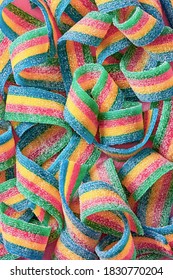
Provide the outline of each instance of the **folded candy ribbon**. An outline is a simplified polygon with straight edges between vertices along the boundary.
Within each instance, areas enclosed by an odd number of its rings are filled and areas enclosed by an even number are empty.
[[[172,225],[173,187],[173,112],[172,99],[173,75],[172,71],[173,51],[172,47],[173,33],[173,9],[171,0],[129,0],[125,1],[115,0],[68,0],[64,1],[24,0],[32,8],[27,11],[11,0],[1,0],[0,5],[0,120],[0,259],[44,259],[44,254],[51,250],[48,255],[57,260],[138,259],[173,259],[173,229]],[[55,249],[51,249],[51,244],[55,244]]]

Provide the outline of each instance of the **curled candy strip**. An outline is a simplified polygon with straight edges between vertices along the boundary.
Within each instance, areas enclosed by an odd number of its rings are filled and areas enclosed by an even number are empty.
[[[117,237],[107,236],[100,241],[96,248],[96,252],[102,261],[103,260],[105,259],[110,260],[132,260],[136,258],[136,252],[132,236],[130,232],[126,218],[122,215],[122,219],[124,223],[124,231],[120,240],[119,241]]]
[[[62,205],[64,213],[66,224],[66,228],[61,234],[55,250],[55,254],[56,258],[61,259],[98,259],[94,252],[97,244],[99,240],[101,234],[85,226],[74,214],[70,208],[70,202],[72,199],[82,180],[86,173],[88,167],[85,165],[79,165],[73,162],[64,161],[61,166],[60,173],[60,193],[62,201]]]
[[[36,259],[53,258],[58,260],[139,259],[173,259],[173,176],[172,112],[173,82],[172,64],[173,58],[172,3],[168,0],[130,0],[124,1],[114,0],[24,0],[25,8],[21,8],[20,1],[2,0],[0,6],[0,150],[0,259]]]
[[[50,228],[29,224],[24,221],[14,219],[8,216],[4,213],[5,209],[5,205],[2,204],[1,207],[2,208],[1,213],[1,225],[2,235],[5,242],[5,246],[10,253],[20,256],[29,257],[27,258],[33,259],[38,258],[36,259],[41,259],[48,241],[48,239],[50,232]]]
[[[114,25],[135,45],[138,46],[148,45],[150,43],[160,35],[163,29],[163,25],[155,18],[147,13],[139,7],[134,7],[134,8],[129,6],[129,11],[125,11],[128,16],[126,21],[126,19],[125,18],[123,23],[122,21],[123,17],[120,13],[124,10],[117,11],[113,20]]]
[[[123,108],[123,96],[119,90],[118,87],[102,66],[95,64],[89,64],[80,68],[75,71],[73,80],[67,99],[64,114],[65,119],[75,131],[89,143],[95,143],[101,150],[114,157],[120,160],[126,159],[137,152],[144,146],[151,134],[155,124],[157,113],[157,109],[155,109],[148,114],[150,115],[147,119],[145,130],[145,134],[142,133],[143,127],[141,116],[140,116],[138,121],[131,128],[131,134],[129,137],[128,125],[130,125],[130,118],[124,122],[127,122],[127,127],[125,126],[121,117],[120,109],[122,108],[122,114],[126,114]],[[115,148],[107,145],[108,144],[116,144],[118,137],[121,137],[122,142],[127,143],[129,142],[128,138],[130,137],[133,142],[138,139],[141,140],[138,144],[128,149]],[[111,124],[107,124],[110,117],[116,119],[116,114],[118,117],[118,121],[121,128],[121,133],[113,124],[111,129],[106,127]],[[133,109],[128,107],[133,106],[137,108],[133,110],[141,111],[141,105],[138,103],[127,103],[127,113],[132,116]],[[105,145],[97,142],[97,133],[99,127],[100,137],[104,136]],[[91,90],[91,97],[86,91]],[[85,84],[85,79],[87,79],[89,83]],[[112,98],[108,99],[111,94]]]
[[[121,61],[121,69],[128,80],[131,86],[139,99],[144,102],[152,102],[166,99],[171,98],[172,94],[173,79],[172,76],[172,69],[169,63],[165,62],[157,66],[153,65],[154,61],[151,60],[151,58],[145,50],[141,48],[130,47],[126,53],[123,57]],[[144,70],[152,64],[153,68],[148,70]],[[134,65],[134,59],[138,61],[138,65]],[[141,66],[140,61],[143,61]]]
[[[117,213],[122,213],[128,217],[131,230],[137,232],[142,233],[143,231],[140,224],[138,220],[134,214],[128,206],[110,185],[99,181],[91,183],[87,183],[81,186],[79,192],[80,200],[81,220],[88,225],[92,227],[92,223],[95,224],[99,223],[96,227],[97,231],[101,227],[101,231],[105,233],[109,233],[109,227],[115,231],[113,235],[116,235],[116,231],[120,231],[116,229],[117,219]],[[103,213],[103,218],[109,219],[110,224],[102,229],[102,226],[99,225],[100,221],[99,218],[99,214],[97,218],[97,213],[102,214]],[[90,217],[91,219],[91,226],[90,223]],[[103,212],[106,212],[105,215]],[[110,218],[109,216],[110,213]]]

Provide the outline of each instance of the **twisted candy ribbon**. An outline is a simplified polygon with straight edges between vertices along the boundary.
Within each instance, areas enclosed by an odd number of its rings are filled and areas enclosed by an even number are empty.
[[[20,2],[9,0],[0,0],[0,182],[0,260],[53,258],[58,260],[137,259],[173,259],[173,92],[173,74],[172,70],[173,52],[173,9],[171,0],[129,0],[125,1],[115,0],[25,0],[26,7],[22,9]]]

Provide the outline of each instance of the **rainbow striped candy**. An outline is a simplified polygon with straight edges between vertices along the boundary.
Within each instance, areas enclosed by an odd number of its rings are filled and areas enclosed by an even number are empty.
[[[168,160],[161,156],[161,155],[150,148],[146,148],[134,156],[129,159],[123,166],[119,172],[119,175],[122,183],[127,189],[136,201],[138,201],[152,185],[158,181],[162,176],[169,172],[173,170],[173,163],[168,161]],[[172,171],[171,174],[172,176]]]
[[[96,52],[97,62],[101,64],[102,64],[105,59],[110,56],[130,46],[130,41],[125,37],[121,31],[120,31],[112,24],[108,30],[106,35],[98,47],[97,46]]]
[[[13,166],[15,162],[15,143],[12,132],[11,126],[6,122],[2,120],[0,122],[0,171],[6,170],[7,169]]]
[[[133,239],[128,225],[127,219],[122,214],[122,220],[124,223],[124,231],[120,240],[119,241],[117,237],[108,236],[104,237],[99,243],[96,248],[96,252],[102,261],[103,260],[129,260],[133,259],[132,260],[136,258],[136,252]]]
[[[49,172],[51,172],[57,179],[59,175],[60,166],[63,160],[67,160],[75,162],[78,164],[82,165],[83,164],[87,164],[89,168],[91,168],[93,164],[97,161],[100,156],[100,151],[96,148],[95,148],[94,144],[90,144],[90,145],[83,139],[74,133],[68,144],[61,152],[57,157],[56,159],[49,168]]]
[[[173,254],[171,248],[172,247],[168,244],[167,240],[163,234],[160,233],[165,231],[166,232],[164,228],[159,231],[148,228],[145,228],[145,235],[143,236],[138,236],[134,237],[134,243],[136,248],[137,254],[137,259],[163,259],[163,257],[167,257],[171,259],[173,259]]]
[[[84,65],[86,61],[88,63],[94,62],[93,61],[91,50],[89,46],[97,47],[101,43],[109,28],[111,24],[111,16],[104,14],[104,15],[98,12],[90,12],[76,24],[67,32],[62,36],[58,42],[58,52],[61,68],[63,79],[65,83],[66,92],[68,93],[72,80],[73,74],[78,67]],[[79,58],[78,52],[82,53]],[[73,53],[73,58],[72,56]]]
[[[35,88],[31,87],[10,87],[8,94],[6,110],[6,114],[5,119],[10,120],[21,122],[21,120],[25,120],[26,122],[51,124],[63,126],[66,128],[69,126],[63,121],[63,113],[65,102],[65,98],[62,96],[52,92],[46,91],[38,88],[36,93]]]
[[[76,217],[70,208],[70,203],[86,173],[88,166],[86,165],[80,165],[75,163],[75,162],[64,160],[61,166],[60,171],[60,192],[66,225],[66,229],[62,231],[57,243],[55,250],[55,257],[62,260],[69,259],[98,259],[94,251],[99,239],[101,234],[89,228],[82,223],[78,217]]]
[[[143,232],[141,225],[139,221],[128,205],[116,191],[112,186],[102,181],[92,181],[94,182],[89,182],[82,185],[79,190],[80,209],[81,221],[96,230],[100,230],[102,232],[107,234],[116,235],[121,231],[119,226],[117,226],[117,213],[123,213],[127,217],[129,224],[130,229],[135,232],[139,232],[141,235]],[[100,213],[103,221],[100,223],[99,215]],[[107,223],[105,222],[104,219],[108,220],[111,222]]]
[[[24,257],[24,258],[37,259],[41,259],[43,255],[46,245],[47,245],[48,237],[50,233],[50,228],[45,227],[36,225],[37,224],[28,223],[24,221],[15,219],[8,216],[4,213],[5,208],[5,204],[1,204],[0,214],[1,218],[1,226],[2,234],[5,246],[6,249],[12,254]]]
[[[128,8],[124,9],[117,10],[114,17],[113,22],[116,27],[136,46],[143,46],[147,45],[156,39],[161,33],[164,27],[163,22],[158,20],[154,17],[148,13],[146,12],[138,6],[132,7],[134,6],[129,6]]]
[[[58,181],[49,173],[34,162],[28,158],[24,156],[20,150],[21,142],[17,148],[17,167],[16,165],[17,171],[17,187],[20,192],[27,198],[35,204],[36,204],[43,208],[58,221],[59,227],[60,232],[63,226],[63,216],[61,202],[58,187]],[[29,179],[27,175],[28,171],[30,174]]]
[[[134,102],[135,103],[129,102],[125,102],[123,105],[122,109],[111,111],[104,113],[100,113],[99,116],[99,128],[101,143],[105,144],[106,145],[113,145],[121,143],[122,144],[126,143],[130,143],[142,140],[144,136],[143,118],[142,113],[142,106],[140,103]]]
[[[136,213],[142,224],[147,226],[156,228],[161,227],[167,226],[169,223],[169,218],[171,211],[173,200],[172,195],[173,197],[172,170],[164,175],[154,183],[151,187],[141,198],[138,202]]]
[[[89,0],[81,1],[83,0],[71,0],[73,1],[67,0],[63,1],[59,0],[48,0],[46,1],[52,13],[55,18],[58,25],[58,26],[63,33],[67,31],[71,27],[78,21],[87,14],[92,11],[97,10],[97,8],[93,2]]]
[[[20,1],[0,0],[0,94],[0,260],[25,259],[90,260],[173,259],[173,155],[172,128],[173,96],[172,92],[173,80],[172,66],[173,56],[173,40],[172,21],[173,9],[171,0],[94,0],[24,0],[22,9]]]
[[[164,62],[158,66],[157,66],[155,61],[150,56],[143,48],[138,48],[131,46],[123,57],[120,63],[121,69],[128,81],[130,85],[140,101],[145,102],[151,102],[163,100],[173,97],[172,96],[173,78],[171,65],[167,62]]]
[[[98,118],[99,112],[106,112],[115,108],[121,106],[121,94],[113,80],[108,74],[103,67],[97,64],[90,64],[81,67],[75,72],[73,80],[67,100],[64,112],[65,119],[75,131],[89,143],[91,144],[93,142],[98,130]],[[89,90],[91,91],[91,95],[93,99],[89,96],[87,92]],[[88,82],[86,85],[86,78]]]
[[[163,102],[163,106],[161,108],[161,116],[153,141],[153,145],[154,149],[155,149],[166,158],[171,161],[173,161],[173,99],[171,100],[166,100]]]
[[[21,211],[27,209],[28,209],[28,201],[18,190],[16,186],[16,178],[14,178],[2,183],[1,182],[0,197],[0,203],[3,202],[7,205],[11,207],[17,211]]]

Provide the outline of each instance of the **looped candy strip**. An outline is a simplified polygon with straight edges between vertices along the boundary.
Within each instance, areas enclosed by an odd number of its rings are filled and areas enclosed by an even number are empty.
[[[130,260],[173,259],[173,69],[173,3],[169,0],[46,0],[26,0],[22,1],[0,0],[0,260],[30,259],[35,260],[45,259],[66,260]]]

